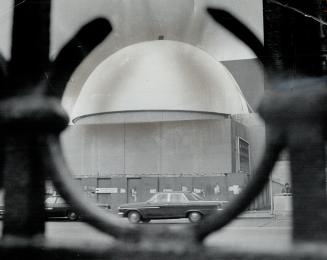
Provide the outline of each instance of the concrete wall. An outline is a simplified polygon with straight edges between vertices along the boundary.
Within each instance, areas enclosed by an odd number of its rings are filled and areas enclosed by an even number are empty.
[[[80,178],[81,185],[88,197],[95,201],[110,203],[113,208],[125,202],[148,199],[153,192],[168,190],[190,190],[202,193],[207,199],[232,200],[246,185],[252,173],[253,165],[257,164],[262,150],[265,137],[264,125],[254,116],[244,116],[215,120],[198,120],[149,123],[93,125],[79,125],[71,126],[62,136],[63,149],[68,162],[76,178]],[[245,139],[250,145],[250,162],[251,170],[249,174],[235,172],[237,161],[237,137]],[[270,208],[270,192],[268,186],[249,208],[257,209]],[[119,192],[114,194],[92,194],[93,187],[114,187],[118,187]],[[132,193],[132,189],[138,190],[138,197]]]
[[[231,142],[231,119],[222,120],[205,120],[170,122],[152,123],[124,124],[100,125],[75,125],[66,130],[62,136],[63,149],[69,165],[76,175],[98,176],[119,175],[137,176],[142,175],[163,175],[197,174],[232,173]]]
[[[211,120],[162,123],[162,132],[161,136],[162,144],[162,150],[161,159],[162,163],[161,170],[161,174],[182,174],[180,173],[201,174],[227,173],[232,171],[231,167],[232,163],[231,152],[231,123],[230,119],[218,120]]]

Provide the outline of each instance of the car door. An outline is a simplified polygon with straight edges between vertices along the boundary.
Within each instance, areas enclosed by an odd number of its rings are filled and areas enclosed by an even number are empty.
[[[46,201],[46,208],[47,216],[50,217],[65,217],[66,215],[66,211],[67,205],[61,197],[53,196],[55,197],[49,197]]]
[[[55,205],[56,201],[57,198],[54,196],[50,196],[52,197],[48,197],[45,202],[45,206],[46,214],[48,217],[55,217],[56,211]]]
[[[63,198],[59,197],[58,197],[56,201],[56,212],[59,218],[60,217],[65,217],[67,216],[67,212],[70,207],[69,206],[64,200]]]
[[[167,217],[172,218],[178,218],[185,217],[185,213],[187,210],[187,205],[188,201],[184,194],[182,193],[170,193],[168,204],[166,208],[166,211]]]
[[[169,193],[158,193],[152,198],[148,201],[146,203],[142,210],[145,217],[150,218],[166,218],[167,216],[168,198]]]

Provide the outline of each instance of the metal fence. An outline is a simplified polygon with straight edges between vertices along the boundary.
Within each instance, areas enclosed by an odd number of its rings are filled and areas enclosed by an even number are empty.
[[[103,19],[97,19],[84,26],[71,41],[67,43],[54,61],[49,61],[49,46],[50,0],[26,0],[24,4],[14,10],[11,60],[7,62],[2,58],[0,111],[1,133],[1,186],[5,191],[5,212],[0,250],[0,259],[17,259],[27,257],[39,259],[186,259],[326,259],[327,221],[325,174],[325,155],[327,93],[320,60],[321,49],[319,44],[321,23],[300,14],[276,1],[264,1],[266,46],[264,47],[252,32],[234,17],[223,10],[208,9],[208,14],[217,22],[229,30],[250,47],[263,63],[267,73],[267,83],[272,85],[258,110],[267,125],[267,145],[262,159],[251,181],[238,197],[220,215],[212,215],[200,223],[181,227],[137,225],[126,224],[113,216],[105,214],[94,205],[85,202],[65,163],[59,142],[59,134],[67,125],[67,117],[60,105],[59,99],[72,72],[87,54],[111,32],[110,23]],[[267,252],[220,248],[208,248],[203,245],[204,239],[231,221],[247,208],[264,187],[269,179],[269,175],[280,153],[287,148],[290,152],[293,194],[293,232],[294,246],[286,251]],[[78,244],[56,245],[45,239],[44,185],[46,177],[50,177],[59,193],[82,214],[88,216],[84,221],[117,240],[110,247],[98,246],[86,247]],[[310,7],[311,15],[322,10],[319,0],[304,4],[300,1],[291,1],[294,5]],[[285,55],[285,42],[292,38],[294,46],[293,55]],[[277,81],[275,72],[282,72]],[[285,33],[284,24],[289,25]],[[267,21],[272,29],[267,29]],[[21,2],[16,0],[15,7]],[[290,89],[284,86],[295,86]]]

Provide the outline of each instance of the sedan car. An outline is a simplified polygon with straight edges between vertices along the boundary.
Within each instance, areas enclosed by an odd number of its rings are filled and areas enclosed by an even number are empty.
[[[58,218],[60,217],[67,218],[72,221],[74,221],[80,218],[81,217],[86,217],[84,216],[80,216],[70,205],[66,203],[62,197],[58,196],[51,196],[47,198],[45,202],[45,206],[46,214],[48,218]],[[110,209],[110,206],[107,204],[101,204],[97,203],[97,206],[104,209]]]
[[[66,203],[62,197],[58,196],[49,196],[45,201],[45,207],[46,217],[49,218],[67,218],[72,221],[85,217],[86,216],[82,216],[75,211],[70,205]],[[101,208],[106,210],[110,210],[110,205],[106,204],[101,204],[97,203],[96,205]],[[5,212],[4,205],[0,205],[0,218],[4,217]]]
[[[65,217],[72,221],[76,220],[79,218],[79,214],[73,210],[71,206],[66,203],[61,197],[57,196],[51,196],[46,199],[45,204],[46,215],[48,218],[52,218]]]
[[[201,197],[195,193],[191,192],[161,192],[156,194],[147,201],[145,202],[122,204],[118,209],[118,214],[122,217],[127,217],[131,223],[148,222],[152,219],[167,219],[188,218],[190,222],[198,222],[208,215],[223,209],[223,206],[227,201],[206,201]]]

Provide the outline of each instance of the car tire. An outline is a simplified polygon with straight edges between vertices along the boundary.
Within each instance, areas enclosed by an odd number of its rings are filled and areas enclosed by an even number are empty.
[[[148,223],[152,220],[150,219],[142,219],[142,222],[144,223]]]
[[[76,221],[79,217],[77,213],[73,211],[69,211],[67,214],[67,218],[71,221]]]
[[[201,213],[197,212],[191,212],[188,214],[188,218],[190,222],[195,223],[196,223],[202,220],[202,216],[203,217]]]
[[[135,224],[139,223],[141,220],[141,214],[139,212],[135,211],[130,211],[128,214],[128,219],[130,223]]]

